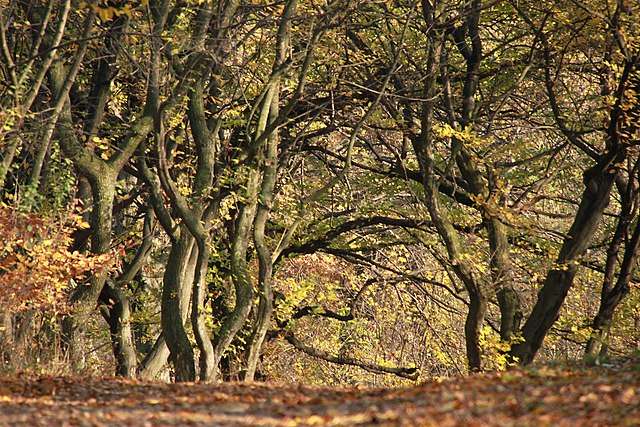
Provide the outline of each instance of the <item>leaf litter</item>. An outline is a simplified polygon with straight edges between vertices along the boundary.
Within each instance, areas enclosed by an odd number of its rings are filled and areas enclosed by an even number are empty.
[[[458,426],[640,426],[640,364],[635,361],[609,367],[562,366],[481,374],[438,381],[429,381],[414,387],[391,389],[318,387],[264,383],[176,384],[137,381],[114,378],[40,377],[22,375],[0,378],[0,426],[259,426]]]

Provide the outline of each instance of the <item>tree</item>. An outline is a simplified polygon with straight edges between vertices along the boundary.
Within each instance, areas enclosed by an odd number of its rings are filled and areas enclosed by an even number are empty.
[[[630,2],[556,1],[334,1],[280,0],[268,4],[243,0],[209,1],[30,2],[0,1],[0,124],[0,197],[7,207],[5,225],[15,238],[6,242],[6,288],[26,292],[20,306],[7,307],[5,321],[35,328],[21,309],[66,296],[70,309],[61,316],[50,316],[51,331],[33,332],[58,341],[74,372],[87,372],[86,355],[110,361],[103,349],[111,349],[117,375],[185,381],[255,380],[268,376],[321,383],[332,365],[333,382],[384,381],[391,385],[423,375],[444,375],[530,363],[537,355],[544,359],[621,352],[634,318],[634,282],[640,232],[637,227],[638,37]],[[25,232],[20,222],[39,224],[44,240]],[[54,253],[64,265],[45,263],[43,256]],[[55,228],[59,226],[61,238],[45,247]],[[106,257],[113,257],[116,268],[100,268]],[[57,276],[53,288],[43,284],[48,275]],[[56,219],[74,217],[77,205],[82,221]]]

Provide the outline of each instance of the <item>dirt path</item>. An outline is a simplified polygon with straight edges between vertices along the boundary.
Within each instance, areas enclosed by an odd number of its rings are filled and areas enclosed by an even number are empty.
[[[386,390],[368,389],[337,389],[256,384],[224,384],[220,385],[140,383],[114,379],[38,378],[0,378],[0,426],[98,426],[114,425],[135,426],[295,426],[304,425],[325,426],[390,425],[451,426],[455,425],[476,426],[492,425],[499,426],[552,426],[609,425],[640,426],[640,365],[629,364],[615,369],[558,369],[544,368],[533,371],[471,376],[442,382],[430,382],[414,388]]]

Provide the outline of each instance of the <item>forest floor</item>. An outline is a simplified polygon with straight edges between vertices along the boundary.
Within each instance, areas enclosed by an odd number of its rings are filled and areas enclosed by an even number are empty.
[[[355,426],[359,425],[480,426],[552,426],[611,425],[640,426],[640,365],[637,360],[606,367],[544,367],[428,382],[412,388],[392,389],[342,389],[284,385],[227,383],[219,385],[144,383],[111,378],[31,377],[25,375],[0,378],[0,425],[5,426],[175,426],[179,425],[198,426]]]

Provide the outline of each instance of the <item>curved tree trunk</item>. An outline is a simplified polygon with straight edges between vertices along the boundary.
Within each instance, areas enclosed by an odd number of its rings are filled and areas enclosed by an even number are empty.
[[[593,176],[587,183],[576,216],[560,251],[556,263],[559,267],[550,270],[538,295],[536,303],[522,330],[524,342],[515,345],[510,352],[511,356],[516,358],[522,364],[530,364],[540,348],[548,331],[559,316],[560,309],[572,284],[578,268],[578,260],[585,252],[590,241],[596,230],[605,208],[609,202],[610,191],[614,181],[614,174],[609,172],[609,162],[604,162],[592,168],[589,172],[594,172]]]
[[[84,335],[84,328],[95,309],[98,300],[107,278],[106,272],[98,272],[91,277],[88,284],[78,286],[72,295],[71,300],[73,305],[72,314],[66,318],[64,323],[66,346],[69,351],[72,367],[76,372],[81,371],[85,368],[84,359],[84,346],[82,342],[82,335]],[[89,176],[93,199],[93,204],[91,216],[92,226],[91,252],[97,254],[103,254],[108,252],[110,248],[113,201],[115,196],[115,185],[116,177],[111,170],[103,170],[100,178]],[[121,358],[117,354],[116,359]]]
[[[131,327],[131,314],[129,298],[113,283],[108,280],[104,287],[100,298],[105,308],[103,315],[108,323],[112,342],[113,352],[116,359],[116,375],[132,378],[136,377],[137,361],[137,356],[135,346],[133,342],[133,335]]]
[[[156,379],[163,368],[165,367],[170,355],[170,351],[161,332],[160,334],[156,339],[152,347],[139,365],[138,377],[143,380],[152,380]]]
[[[188,297],[183,294],[184,278],[184,272],[190,257],[193,244],[193,239],[186,227],[181,226],[179,238],[172,245],[163,280],[161,307],[161,324],[163,334],[170,352],[170,357],[175,369],[176,381],[195,381],[195,369],[194,354],[183,323],[181,307],[188,303]]]
[[[519,325],[522,315],[520,311],[520,301],[519,296],[514,286],[506,227],[496,217],[491,217],[485,220],[485,226],[488,232],[490,255],[490,263],[493,282],[493,287],[496,291],[500,312],[500,337],[505,342],[510,342],[514,335],[519,330]]]
[[[214,366],[218,366],[223,354],[245,322],[251,309],[253,301],[253,287],[247,263],[247,252],[251,229],[256,211],[256,201],[259,177],[256,170],[252,169],[249,173],[245,195],[245,201],[241,209],[233,238],[231,257],[231,268],[232,278],[235,290],[235,303],[234,308],[224,320],[214,340]],[[216,381],[217,371],[213,375],[212,380]]]
[[[473,372],[477,372],[481,370],[482,366],[481,353],[481,349],[479,340],[485,317],[487,308],[487,299],[480,289],[470,293],[470,302],[464,328],[465,330],[466,353],[468,362],[469,370]]]
[[[278,168],[278,153],[279,137],[276,129],[268,136],[263,152],[264,161],[263,175],[254,227],[254,240],[258,257],[259,267],[259,279],[260,299],[256,321],[249,348],[247,359],[247,365],[244,380],[253,382],[263,342],[269,327],[273,308],[272,282],[273,266],[272,252],[267,245],[265,239],[265,229],[272,207]],[[274,75],[286,60],[290,44],[291,20],[297,8],[297,0],[289,0],[286,5],[281,18],[278,33],[276,51],[276,57],[273,68]],[[271,83],[269,93],[265,98],[263,106],[263,112],[268,113],[268,122],[273,123],[279,115],[280,89],[280,78],[276,77]],[[265,131],[259,128],[259,132]]]
[[[640,92],[632,77],[637,71],[640,60],[639,55],[630,56],[627,52],[623,52],[625,56],[613,98],[614,102],[609,112],[605,141],[606,149],[593,155],[597,163],[583,173],[584,190],[574,220],[564,240],[555,264],[557,266],[548,272],[533,309],[522,330],[524,341],[512,348],[510,354],[524,364],[530,364],[543,343],[545,336],[559,316],[560,310],[573,283],[580,259],[585,253],[590,242],[596,231],[605,209],[609,203],[611,189],[621,166],[627,158],[628,138],[638,131],[638,121],[632,119],[638,112],[638,105],[634,102],[629,106],[630,95]],[[536,34],[542,42],[543,50],[545,84],[548,99],[558,128],[570,142],[579,147],[584,146],[573,131],[568,128],[558,103],[555,89],[557,70],[552,58],[554,48],[544,31],[536,28]],[[537,27],[528,16],[518,11],[525,20],[533,29]],[[615,26],[610,29],[612,35],[621,30],[614,27],[620,22],[611,22]]]
[[[609,289],[603,289],[599,310],[592,324],[593,332],[586,346],[586,356],[593,358],[597,358],[605,355],[608,341],[608,336],[615,311],[620,303],[629,292],[631,279],[636,268],[637,259],[640,248],[640,221],[637,223],[630,241],[626,245],[623,259],[618,278],[614,287]]]
[[[198,244],[198,253],[195,271],[197,275],[193,281],[193,296],[191,318],[192,326],[197,345],[200,350],[199,359],[199,379],[202,381],[209,381],[213,379],[216,367],[215,364],[214,349],[209,334],[205,325],[205,320],[204,303],[206,292],[206,278],[208,269],[209,251],[207,244],[204,240],[200,240]]]
[[[151,349],[140,364],[139,371],[139,378],[150,380],[157,378],[160,372],[166,365],[171,355],[162,331],[155,341]],[[180,314],[182,321],[182,325],[186,323],[189,308],[188,304],[191,293],[191,285],[195,272],[197,252],[193,244],[184,270],[182,282],[182,287],[180,299]]]
[[[263,178],[262,189],[260,196],[260,202],[255,219],[254,238],[259,264],[259,278],[260,300],[256,318],[256,322],[248,351],[246,371],[244,377],[244,381],[253,381],[261,349],[269,326],[273,308],[272,301],[273,297],[271,284],[273,271],[273,265],[272,254],[265,242],[265,227],[271,208],[277,170],[277,140],[274,136],[269,141],[267,160],[268,165]]]

